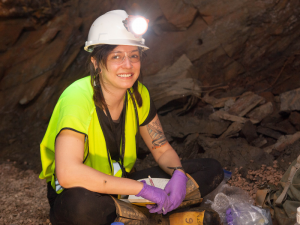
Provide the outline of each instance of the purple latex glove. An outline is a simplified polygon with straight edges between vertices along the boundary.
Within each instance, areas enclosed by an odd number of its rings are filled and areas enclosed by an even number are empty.
[[[228,225],[233,225],[233,218],[231,210],[231,208],[228,208],[226,211],[226,218]]]
[[[147,205],[146,207],[148,208],[150,213],[157,213],[161,214],[161,213],[165,214],[169,211],[168,209],[169,203],[169,199],[167,193],[163,190],[159,188],[157,188],[153,186],[147,185],[145,181],[143,179],[142,183],[144,183],[143,189],[135,196],[141,197],[140,196],[157,204],[155,205]]]
[[[188,180],[187,176],[182,172],[177,170],[175,170],[170,180],[167,184],[164,190],[169,196],[170,201],[170,205],[168,209],[168,211],[171,211],[175,209],[181,204],[185,197],[186,193],[186,184]]]

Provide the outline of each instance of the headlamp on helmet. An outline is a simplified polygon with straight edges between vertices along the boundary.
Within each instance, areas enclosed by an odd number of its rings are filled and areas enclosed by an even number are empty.
[[[141,16],[137,16],[129,15],[126,19],[122,21],[126,29],[133,34],[134,34],[135,37],[139,37],[141,36],[147,31],[148,27],[149,20]]]

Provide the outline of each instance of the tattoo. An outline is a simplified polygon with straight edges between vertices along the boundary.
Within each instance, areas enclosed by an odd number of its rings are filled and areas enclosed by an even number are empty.
[[[147,127],[148,132],[152,139],[152,149],[154,149],[158,148],[167,143],[167,142],[166,138],[162,129],[162,127],[158,118],[155,121],[148,124]]]

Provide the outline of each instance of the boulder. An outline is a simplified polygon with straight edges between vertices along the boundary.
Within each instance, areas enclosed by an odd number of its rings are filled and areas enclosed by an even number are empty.
[[[282,132],[286,134],[293,134],[297,131],[296,130],[293,126],[289,121],[288,119],[285,120],[280,122],[274,125],[275,124],[267,124],[266,127]]]
[[[265,127],[259,126],[256,131],[259,133],[264,135],[270,137],[277,139],[279,139],[282,135],[282,133],[275,131],[272,129]]]
[[[234,104],[234,103],[236,99],[235,97],[229,97],[218,99],[212,96],[209,96],[209,93],[208,93],[201,99],[205,102],[212,105],[215,108],[221,108],[225,106],[225,105],[227,101],[227,105],[230,104]]]
[[[298,140],[300,139],[300,132],[298,132],[292,135],[289,135],[281,136],[275,144],[265,148],[264,151],[268,153],[270,153],[274,150],[281,152],[282,151],[288,146],[292,144]]]
[[[260,121],[266,117],[266,116],[270,115],[273,111],[273,106],[272,102],[269,102],[256,108],[247,114],[247,118],[248,116],[252,121],[256,120],[254,121],[262,122]]]
[[[172,66],[168,68],[163,70],[157,74],[152,76],[144,77],[143,81],[149,90],[149,91],[157,109],[161,107],[171,101],[186,96],[192,95],[196,97],[200,97],[201,93],[200,82],[192,77],[194,76],[192,68],[193,66],[189,59],[183,54]]]
[[[248,119],[243,117],[232,115],[224,111],[220,110],[211,114],[209,118],[212,120],[219,121],[222,119],[224,120],[228,120],[234,122],[242,123],[243,124],[250,120]],[[260,121],[250,119],[253,124],[257,123]]]
[[[256,127],[249,121],[245,123],[241,131],[241,132],[248,142],[249,143],[250,143],[255,140],[255,139],[259,137],[258,136],[256,132]]]
[[[223,139],[229,137],[238,136],[238,131],[239,133],[242,128],[243,128],[244,124],[237,122],[233,122],[228,128],[219,138],[219,139]]]
[[[252,92],[245,92],[235,103],[228,111],[228,113],[234,115],[239,116],[243,116],[245,115],[255,107],[260,104],[264,103],[266,101],[262,97],[257,95]]]
[[[277,111],[274,112],[270,115],[266,117],[261,121],[261,125],[265,127],[268,125],[273,124],[271,125],[276,125],[276,124],[281,122],[285,120],[285,119],[282,115],[282,114]]]
[[[283,93],[280,96],[281,103],[280,108],[281,111],[288,111],[299,110],[300,112],[300,88],[297,89]]]
[[[188,115],[177,117],[179,116],[176,116],[171,113],[170,113],[165,116],[161,116],[160,119],[163,128],[165,133],[173,137],[182,138],[190,134],[197,133],[201,134],[214,135],[221,135],[228,127],[230,123],[229,122],[221,121],[220,122],[216,121],[211,121],[203,119],[201,120],[196,117],[186,116]]]
[[[300,113],[299,113],[295,111],[291,113],[289,117],[289,121],[295,126],[298,131],[300,130]]]

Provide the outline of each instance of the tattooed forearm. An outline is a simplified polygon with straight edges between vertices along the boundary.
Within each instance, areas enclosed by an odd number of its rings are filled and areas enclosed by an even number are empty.
[[[148,132],[152,139],[152,149],[155,149],[167,143],[167,141],[165,135],[164,135],[162,127],[158,118],[156,120],[148,124],[147,127]]]

